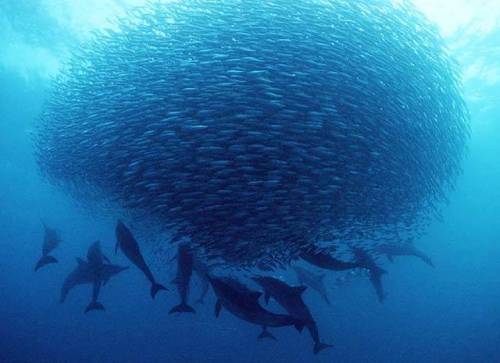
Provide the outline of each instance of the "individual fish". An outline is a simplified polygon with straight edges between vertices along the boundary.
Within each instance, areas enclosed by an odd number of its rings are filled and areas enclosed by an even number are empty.
[[[56,247],[60,244],[61,240],[57,231],[48,227],[44,223],[44,238],[42,248],[42,257],[38,261],[34,269],[36,271],[42,267],[46,265],[58,262],[57,259],[49,255]]]
[[[237,317],[250,323],[258,325],[262,327],[262,331],[258,338],[267,338],[276,339],[267,330],[268,327],[272,327],[295,326],[297,330],[301,331],[306,323],[301,320],[288,315],[273,313],[265,309],[259,304],[258,300],[262,293],[250,290],[244,285],[232,278],[224,278],[208,277],[217,297],[215,309],[215,316],[218,317],[223,307]]]
[[[296,265],[292,267],[295,272],[298,279],[301,284],[304,284],[309,287],[316,291],[323,299],[326,303],[330,304],[324,281],[325,274],[316,274],[306,269]]]
[[[189,293],[190,285],[191,278],[193,269],[193,256],[189,246],[186,244],[182,244],[178,246],[177,259],[177,273],[176,277],[173,282],[175,283],[181,299],[181,303],[175,306],[170,310],[169,314],[176,313],[182,313],[184,312],[195,313],[195,311],[192,307],[188,305],[187,301]]]
[[[146,263],[141,253],[139,245],[130,231],[121,220],[118,220],[115,231],[116,237],[115,253],[119,248],[132,263],[141,270],[151,283],[150,295],[154,298],[160,290],[167,290],[162,284],[157,283],[152,273]]]
[[[267,302],[271,297],[277,301],[290,315],[304,322],[314,342],[314,353],[316,354],[323,350],[332,346],[332,345],[320,342],[318,328],[308,308],[302,298],[302,293],[306,290],[307,286],[301,286],[293,287],[278,279],[271,277],[259,277],[261,276],[252,278],[264,289],[265,298]]]

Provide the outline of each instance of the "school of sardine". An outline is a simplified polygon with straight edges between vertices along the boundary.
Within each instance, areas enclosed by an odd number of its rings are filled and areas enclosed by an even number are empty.
[[[186,239],[204,258],[224,260],[228,265],[251,266],[265,262],[271,266],[284,265],[320,244],[339,247],[360,240],[376,242],[378,236],[402,233],[410,237],[419,233],[434,215],[459,176],[469,134],[469,116],[462,97],[458,74],[435,28],[410,3],[385,0],[293,0],[250,1],[234,0],[185,0],[177,2],[149,4],[117,22],[115,29],[96,33],[91,41],[80,46],[55,82],[40,121],[35,140],[37,159],[44,176],[70,191],[91,189],[103,198],[161,221],[177,240]]]

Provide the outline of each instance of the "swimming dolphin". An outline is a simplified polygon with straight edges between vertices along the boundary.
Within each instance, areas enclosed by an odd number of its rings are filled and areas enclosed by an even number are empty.
[[[67,277],[64,282],[61,290],[60,301],[62,303],[64,302],[70,290],[79,285],[84,284],[93,284],[92,301],[86,308],[85,312],[98,309],[103,310],[104,308],[97,300],[98,295],[101,287],[101,283],[109,281],[110,278],[119,273],[129,268],[111,264],[103,264],[97,270],[94,264],[93,266],[88,262],[81,259],[82,258],[77,258],[77,266]]]
[[[321,342],[319,336],[317,326],[308,308],[302,298],[302,293],[308,288],[305,286],[301,286],[293,287],[278,279],[271,277],[254,277],[253,280],[257,282],[264,290],[266,302],[271,297],[277,301],[290,315],[304,322],[309,331],[314,343],[314,353],[317,354],[322,350],[333,346]]]
[[[423,252],[418,249],[410,243],[406,243],[404,244],[386,244],[380,245],[375,248],[375,251],[382,254],[385,254],[388,259],[392,262],[394,257],[399,256],[414,256],[420,258],[423,262],[432,267],[435,267],[430,257]]]
[[[89,263],[77,257],[77,267],[69,274],[65,280],[61,291],[61,295],[60,302],[64,302],[70,290],[76,286],[83,284],[92,284],[95,280],[95,275],[90,266]],[[103,264],[100,277],[102,281],[108,281],[112,277],[120,272],[121,272],[129,268],[121,266],[109,264]]]
[[[95,241],[89,248],[87,252],[87,262],[95,268],[99,268],[104,262],[105,261],[109,263],[110,263],[110,261],[102,252],[100,241]]]
[[[44,223],[44,238],[42,248],[42,257],[38,261],[34,269],[36,271],[42,267],[46,265],[58,262],[57,259],[48,254],[53,251],[60,243],[60,238],[58,232],[54,229],[48,228]]]
[[[335,258],[326,252],[315,252],[311,251],[309,252],[303,252],[300,256],[303,260],[315,266],[325,269],[336,271],[342,271],[362,267],[356,262],[347,262],[339,260]]]
[[[364,249],[357,247],[352,248],[352,249],[358,263],[364,268],[368,270],[371,282],[376,292],[379,302],[383,302],[386,297],[386,294],[383,289],[381,279],[382,275],[388,272],[381,268],[375,263],[373,257]]]
[[[320,294],[320,295],[329,305],[330,303],[327,293],[325,285],[324,284],[324,280],[325,274],[316,274],[308,270],[298,266],[292,266],[292,267],[296,273],[298,279],[301,284],[304,284],[311,288]]]
[[[215,312],[216,317],[218,317],[222,308],[223,307],[237,317],[250,323],[258,325],[262,327],[262,332],[258,337],[259,339],[266,338],[275,339],[275,337],[267,331],[267,327],[278,327],[294,325],[300,332],[306,323],[300,319],[287,315],[274,313],[265,309],[259,304],[258,299],[263,294],[251,290],[247,287],[236,280],[231,278],[218,278],[209,276],[209,280],[217,297]]]
[[[102,283],[101,277],[102,275],[103,264],[105,259],[101,249],[100,241],[96,241],[88,248],[87,255],[87,262],[90,273],[93,280],[92,283],[93,287],[92,292],[92,300],[85,309],[85,313],[94,310],[105,310],[103,305],[99,301],[98,303],[98,298],[100,291]]]
[[[118,220],[115,231],[116,239],[115,254],[119,248],[131,262],[142,271],[151,283],[150,294],[154,299],[159,290],[167,290],[164,286],[156,282],[152,273],[146,263],[141,253],[139,245],[128,228],[124,224],[121,220]]]
[[[190,282],[192,274],[193,268],[193,256],[189,247],[187,244],[182,244],[178,246],[177,261],[177,273],[176,277],[173,282],[177,285],[177,289],[179,293],[181,299],[181,303],[175,306],[170,310],[169,315],[176,312],[180,313],[185,312],[195,313],[195,311],[192,307],[187,304],[187,300],[189,292]]]
[[[198,258],[194,258],[193,263],[193,270],[196,274],[198,277],[201,284],[201,291],[199,296],[196,302],[200,304],[204,304],[204,300],[209,290],[210,284],[208,278],[208,269]]]

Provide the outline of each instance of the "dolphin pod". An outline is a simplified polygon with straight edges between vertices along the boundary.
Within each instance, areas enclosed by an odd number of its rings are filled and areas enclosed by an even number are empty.
[[[169,313],[196,312],[188,303],[193,271],[197,274],[200,281],[200,296],[197,302],[203,302],[211,286],[215,296],[215,316],[218,318],[223,308],[239,319],[261,327],[258,339],[278,340],[268,329],[271,328],[293,326],[300,332],[306,327],[313,342],[314,355],[334,345],[321,341],[318,327],[308,306],[304,301],[303,296],[308,287],[320,295],[329,306],[328,286],[325,282],[326,273],[316,273],[301,265],[305,262],[319,269],[337,273],[347,270],[356,271],[362,270],[366,272],[380,302],[386,297],[381,278],[386,272],[377,262],[377,254],[382,254],[398,256],[403,255],[411,255],[430,260],[425,253],[413,246],[399,244],[394,247],[388,243],[381,248],[371,251],[361,247],[352,246],[351,251],[353,256],[352,260],[339,259],[330,251],[318,249],[300,253],[302,263],[297,259],[292,267],[302,285],[296,286],[291,285],[284,279],[258,274],[248,278],[235,274],[222,276],[216,271],[217,267],[195,253],[191,246],[186,242],[178,244],[175,258],[177,270],[174,282],[177,286],[181,303],[171,308]],[[104,306],[99,300],[100,292],[110,279],[128,268],[123,266],[113,264],[103,252],[101,243],[98,239],[88,247],[85,258],[76,258],[76,266],[66,277],[61,289],[60,302],[64,303],[72,288],[83,284],[92,286],[91,299],[83,312],[87,313],[94,310],[105,310]],[[116,248],[121,248],[127,258],[148,276],[153,286],[157,285],[149,268],[146,264],[137,242],[122,220],[118,220],[116,227]],[[267,305],[272,298],[285,309],[286,314],[278,313],[263,307],[260,302],[261,296]],[[46,240],[57,240],[53,231],[45,227],[44,236],[44,246]],[[254,290],[246,284],[244,280],[256,283],[263,291]]]

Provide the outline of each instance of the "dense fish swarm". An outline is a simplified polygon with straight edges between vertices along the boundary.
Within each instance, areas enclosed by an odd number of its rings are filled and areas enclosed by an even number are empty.
[[[41,121],[36,140],[38,159],[42,172],[52,180],[72,189],[90,186],[128,210],[141,210],[160,220],[179,237],[187,237],[209,257],[221,257],[230,263],[251,264],[265,259],[283,263],[329,235],[339,244],[403,230],[411,234],[433,213],[458,175],[468,135],[468,118],[454,70],[436,30],[407,2],[327,0],[219,1],[187,0],[165,4],[150,4],[119,23],[119,30],[102,32],[78,51],[57,81]]]

